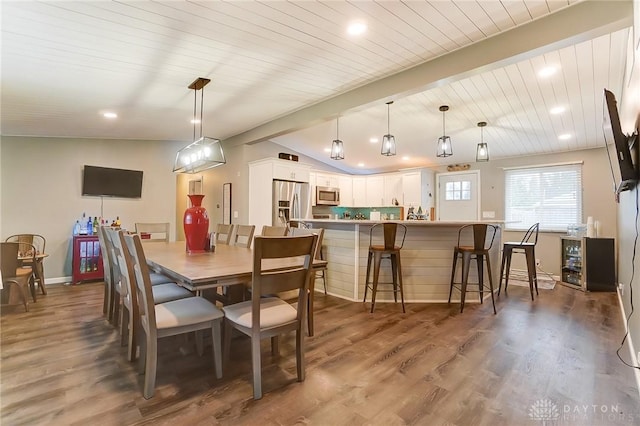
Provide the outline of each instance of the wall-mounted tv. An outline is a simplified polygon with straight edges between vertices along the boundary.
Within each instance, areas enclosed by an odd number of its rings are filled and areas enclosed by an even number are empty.
[[[620,192],[632,189],[636,184],[639,178],[638,169],[638,158],[637,133],[630,136],[625,135],[622,130],[618,112],[616,99],[614,95],[611,91],[604,89],[605,101],[606,101],[611,131],[613,137],[620,174],[620,181],[615,192]]]
[[[142,171],[84,165],[82,185],[82,196],[104,196],[124,198],[141,198],[143,174]]]

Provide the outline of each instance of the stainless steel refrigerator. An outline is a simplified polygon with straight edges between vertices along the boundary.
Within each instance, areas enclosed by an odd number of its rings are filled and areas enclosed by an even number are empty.
[[[284,227],[288,226],[289,220],[293,218],[305,219],[310,218],[311,208],[311,196],[308,183],[274,180],[273,183],[273,209],[272,222],[273,226],[279,226]]]

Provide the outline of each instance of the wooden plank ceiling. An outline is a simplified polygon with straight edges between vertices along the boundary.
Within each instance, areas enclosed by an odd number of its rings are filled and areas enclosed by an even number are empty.
[[[2,135],[21,135],[119,139],[192,140],[194,93],[186,88],[197,76],[213,79],[204,90],[204,134],[243,143],[269,139],[349,172],[363,173],[417,166],[473,161],[480,133],[475,123],[487,120],[484,136],[494,158],[581,149],[602,145],[602,87],[621,93],[631,18],[572,43],[522,54],[517,60],[483,67],[411,90],[381,83],[384,79],[482,43],[513,30],[585,6],[573,0],[479,1],[331,1],[49,2],[2,2]],[[442,133],[441,104],[451,105],[446,117],[446,132],[454,142],[454,157],[439,161],[435,157],[435,142]],[[390,158],[379,156],[379,145],[368,141],[387,133],[387,101],[392,99],[388,128],[396,137],[399,155]],[[345,143],[346,159],[340,162],[330,161],[325,150],[336,136],[336,116],[340,116],[340,137]],[[370,94],[361,102],[327,103],[349,91],[368,89]],[[354,20],[365,22],[368,30],[360,38],[347,35],[346,26]],[[547,79],[538,78],[539,69],[554,64],[558,71]],[[117,120],[104,120],[102,112],[116,111]],[[564,106],[565,112],[554,116],[548,112],[554,106]],[[246,139],[252,130],[258,129],[259,137]],[[481,61],[481,53],[469,56],[471,61]],[[308,111],[303,121],[295,114]],[[572,135],[560,141],[558,135]]]

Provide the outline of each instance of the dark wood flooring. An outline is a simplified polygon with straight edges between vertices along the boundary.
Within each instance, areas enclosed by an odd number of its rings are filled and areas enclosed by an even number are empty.
[[[498,315],[493,315],[490,303],[466,305],[463,315],[456,304],[408,304],[404,315],[397,304],[379,303],[373,315],[361,304],[316,294],[316,336],[306,339],[306,382],[296,383],[293,335],[282,339],[280,357],[271,357],[267,340],[263,346],[263,400],[252,400],[249,341],[242,337],[233,338],[230,364],[224,367],[224,379],[214,379],[210,346],[201,358],[191,350],[175,350],[183,341],[167,338],[160,343],[159,369],[155,396],[147,401],[141,396],[142,378],[127,360],[117,332],[102,316],[102,283],[91,283],[75,286],[51,286],[48,295],[39,297],[26,314],[19,306],[4,308],[1,316],[0,419],[3,425],[137,424],[206,425],[366,425],[542,425],[531,417],[534,406],[555,407],[560,417],[543,417],[547,424],[594,425],[617,424],[640,424],[638,397],[633,370],[622,365],[615,354],[624,329],[615,293],[584,293],[560,286],[540,293],[535,302],[530,301],[527,288],[513,286],[497,300]]]

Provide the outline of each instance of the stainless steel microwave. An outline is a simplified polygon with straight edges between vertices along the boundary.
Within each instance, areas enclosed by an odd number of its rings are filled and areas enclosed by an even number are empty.
[[[339,188],[316,186],[316,205],[338,206],[340,203],[340,194]]]

